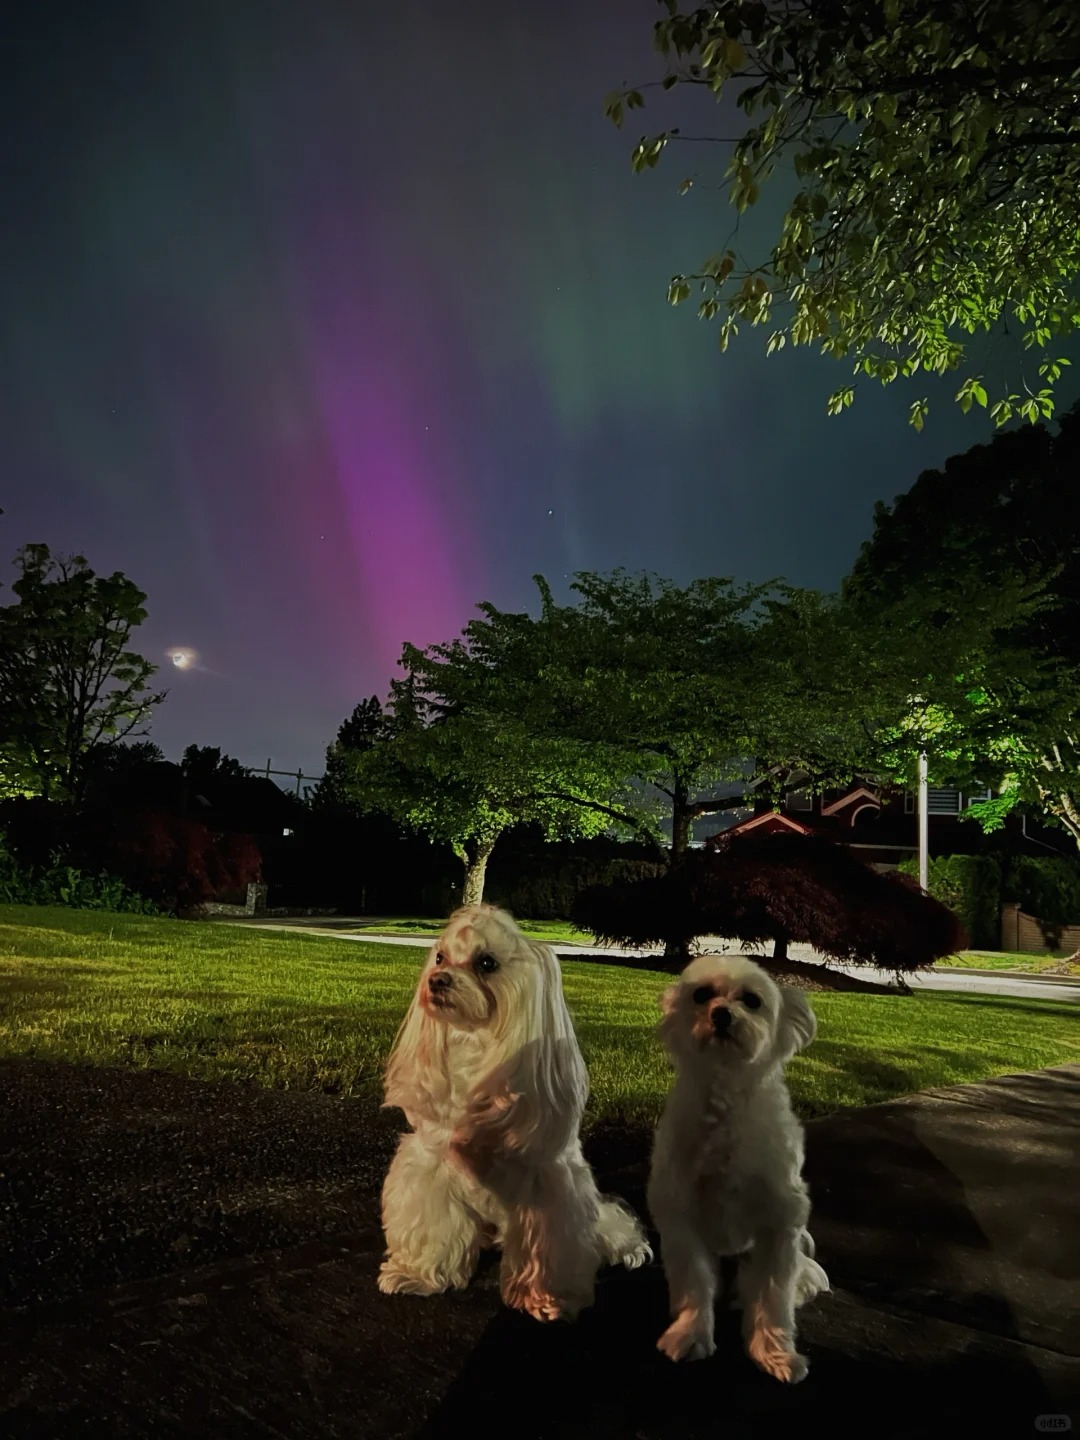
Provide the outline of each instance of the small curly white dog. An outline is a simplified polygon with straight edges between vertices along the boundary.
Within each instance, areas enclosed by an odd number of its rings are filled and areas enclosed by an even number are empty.
[[[378,1279],[382,1292],[429,1295],[468,1285],[483,1246],[501,1247],[501,1292],[505,1303],[540,1320],[571,1319],[592,1302],[595,1276],[602,1262],[636,1268],[652,1257],[641,1224],[619,1201],[600,1196],[580,1145],[579,1128],[588,1092],[587,1075],[564,999],[558,962],[549,947],[527,940],[506,912],[481,904],[458,910],[431,949],[387,1067],[385,1105],[402,1107],[413,1129],[401,1139],[382,1191],[382,1216],[388,1251]]]
[[[798,1382],[807,1374],[808,1362],[795,1348],[795,1309],[829,1287],[806,1228],[811,1206],[802,1173],[804,1150],[802,1127],[793,1113],[783,1075],[784,1063],[813,1040],[817,1023],[807,1000],[799,990],[778,987],[762,969],[747,958],[709,954],[694,959],[663,995],[660,1033],[677,1072],[655,1135],[648,1191],[649,1208],[658,1229],[673,1319],[657,1346],[673,1360],[698,1359],[715,1353],[714,1315],[719,1257],[739,1256],[737,1288],[747,1352],[758,1366],[781,1381]]]

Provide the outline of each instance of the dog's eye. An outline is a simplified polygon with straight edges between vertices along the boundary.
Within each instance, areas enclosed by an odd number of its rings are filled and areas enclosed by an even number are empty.
[[[713,998],[713,989],[707,986],[697,987],[693,993],[693,1001],[695,1005],[701,1005],[707,1003]]]
[[[490,974],[494,972],[499,968],[498,962],[493,955],[486,954],[478,957],[474,963],[474,967],[477,972],[483,974]]]
[[[751,1010],[755,1010],[761,1007],[762,1001],[759,995],[754,992],[748,991],[744,991],[741,998],[744,1005]]]
[[[445,964],[445,955],[441,952],[437,952],[435,959],[436,967]]]

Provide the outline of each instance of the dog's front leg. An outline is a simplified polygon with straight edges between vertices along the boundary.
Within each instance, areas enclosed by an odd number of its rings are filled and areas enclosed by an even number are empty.
[[[738,1285],[743,1307],[743,1332],[748,1354],[760,1368],[783,1382],[796,1383],[804,1378],[808,1370],[808,1361],[795,1349],[795,1321],[796,1289],[803,1257],[800,1229],[778,1228],[758,1233],[750,1253],[740,1262]]]
[[[456,1194],[453,1175],[444,1155],[427,1148],[418,1134],[408,1134],[402,1137],[382,1190],[382,1216],[388,1254],[380,1269],[379,1288],[386,1294],[430,1295],[468,1285],[477,1261],[481,1237],[477,1219]]]
[[[661,1252],[668,1286],[672,1323],[657,1342],[657,1348],[674,1361],[706,1358],[715,1352],[714,1326],[715,1322],[714,1308],[717,1286],[717,1260],[689,1218],[680,1218],[658,1223],[661,1240]]]
[[[593,1302],[595,1277],[600,1261],[594,1237],[597,1220],[597,1200],[592,1187],[580,1188],[569,1165],[559,1163],[534,1170],[508,1163],[489,1176],[492,1188],[507,1207],[506,1229],[502,1244],[501,1291],[505,1303],[543,1321],[572,1320]]]

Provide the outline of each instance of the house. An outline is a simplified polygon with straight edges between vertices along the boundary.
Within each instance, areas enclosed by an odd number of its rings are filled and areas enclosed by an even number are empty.
[[[876,869],[889,870],[918,854],[917,798],[914,793],[887,789],[864,781],[815,794],[807,789],[789,788],[778,810],[759,800],[752,810],[739,811],[719,834],[752,831],[768,833],[791,832],[825,837],[849,846]],[[989,798],[990,792],[964,793],[956,789],[933,787],[928,789],[928,846],[930,855],[978,853],[983,847],[983,832],[975,822],[961,820],[962,812],[972,803]],[[1007,824],[1012,848],[1021,854],[1066,853],[1060,835],[1021,817],[1011,817]]]
[[[177,764],[159,760],[100,778],[92,796],[100,804],[115,810],[147,809],[200,821],[214,833],[237,833],[251,836],[264,852],[295,833],[305,814],[302,804],[265,776],[250,774],[235,776],[208,776],[192,783]]]

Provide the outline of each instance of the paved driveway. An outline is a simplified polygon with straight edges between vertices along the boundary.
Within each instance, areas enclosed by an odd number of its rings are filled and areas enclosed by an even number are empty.
[[[811,1226],[834,1289],[801,1312],[800,1328],[812,1370],[803,1385],[788,1389],[756,1371],[741,1353],[735,1316],[722,1311],[715,1359],[676,1367],[654,1350],[667,1315],[661,1266],[603,1274],[595,1306],[575,1326],[542,1326],[502,1308],[490,1265],[465,1292],[428,1300],[381,1296],[374,1283],[381,1252],[377,1195],[400,1117],[364,1102],[199,1082],[162,1073],[11,1061],[0,1068],[0,1433],[12,1440],[392,1440],[396,1436],[480,1440],[777,1440],[821,1433],[835,1440],[951,1440],[1038,1435],[1037,1417],[1070,1414],[1080,1424],[1080,1210],[1080,1066],[934,1091],[816,1121],[807,1128],[807,1173],[814,1204]],[[604,1185],[642,1210],[648,1134],[592,1135],[587,1148]]]

